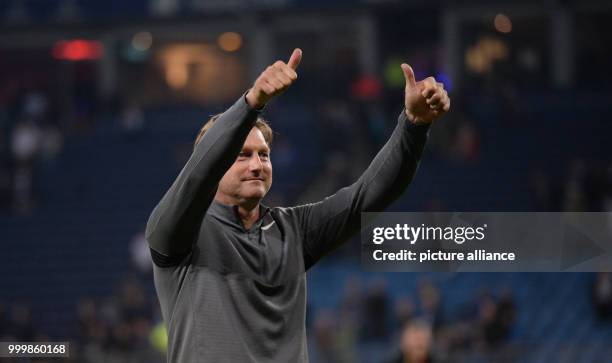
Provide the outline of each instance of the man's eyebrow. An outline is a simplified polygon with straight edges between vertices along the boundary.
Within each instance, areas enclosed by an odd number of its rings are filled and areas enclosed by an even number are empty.
[[[271,149],[269,146],[265,145],[260,147],[258,146],[250,146],[245,144],[242,149],[243,150],[247,149],[250,150],[260,150],[258,151],[265,150],[270,151]]]

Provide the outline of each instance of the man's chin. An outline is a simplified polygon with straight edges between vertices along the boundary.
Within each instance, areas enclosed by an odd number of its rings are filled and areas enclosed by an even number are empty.
[[[249,188],[249,190],[242,194],[245,199],[260,199],[260,200],[264,198],[266,194],[266,192],[264,188]]]

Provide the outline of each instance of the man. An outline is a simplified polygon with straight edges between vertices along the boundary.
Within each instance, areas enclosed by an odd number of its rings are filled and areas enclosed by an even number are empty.
[[[358,181],[320,202],[291,208],[268,208],[260,203],[272,184],[272,168],[270,154],[271,133],[264,121],[258,119],[259,111],[274,97],[286,90],[297,78],[296,71],[302,56],[301,49],[295,49],[287,63],[278,60],[258,77],[251,89],[226,111],[205,125],[192,155],[175,181],[154,210],[148,221],[146,233],[154,263],[155,285],[169,334],[168,361],[173,362],[308,362],[305,323],[306,293],[305,272],[324,255],[338,246],[359,230],[361,212],[382,210],[401,194],[411,181],[424,146],[430,122],[449,110],[450,101],[442,86],[431,77],[417,84],[411,67],[402,65],[406,80],[405,108],[391,137]]]
[[[430,324],[423,320],[416,320],[407,322],[401,334],[400,341],[401,356],[391,362],[396,363],[433,363],[434,361],[438,362],[440,360],[435,360],[432,353],[433,349],[433,332]]]

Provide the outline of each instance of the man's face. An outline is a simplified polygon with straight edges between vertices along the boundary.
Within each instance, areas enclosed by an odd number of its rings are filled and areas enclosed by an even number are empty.
[[[238,157],[222,178],[219,183],[217,195],[224,203],[239,204],[246,201],[260,201],[266,194],[270,188],[272,183],[272,167],[270,159],[270,149],[261,132],[258,128],[253,127],[248,136]]]
[[[431,346],[432,335],[430,330],[424,327],[415,326],[413,327],[409,327],[403,332],[401,345],[403,353],[410,358],[410,361],[420,362],[425,360],[429,354]]]

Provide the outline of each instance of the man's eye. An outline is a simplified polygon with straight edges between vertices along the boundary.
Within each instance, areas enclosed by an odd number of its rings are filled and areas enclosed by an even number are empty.
[[[263,159],[267,159],[266,160],[269,158],[269,154],[267,153],[260,153],[260,157]]]

